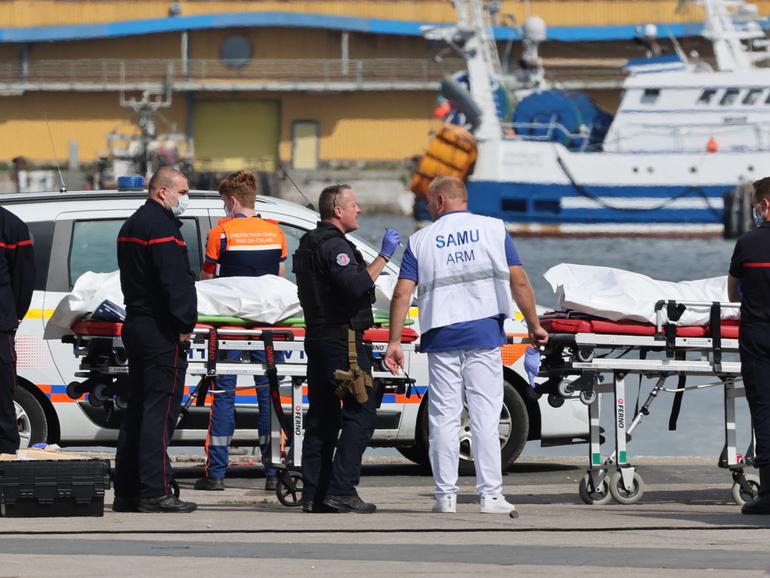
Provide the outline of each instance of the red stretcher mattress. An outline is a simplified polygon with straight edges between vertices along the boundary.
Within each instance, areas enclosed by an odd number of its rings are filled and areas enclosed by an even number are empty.
[[[647,323],[628,321],[614,321],[598,318],[558,317],[545,316],[540,318],[542,326],[550,333],[568,333],[572,334],[581,333],[611,334],[645,336],[654,336],[656,330],[655,325]],[[696,326],[677,326],[677,337],[710,337],[710,325],[698,325]],[[721,324],[721,337],[728,339],[737,339],[739,332],[739,322],[732,320],[724,320]]]
[[[119,337],[122,332],[122,322],[97,321],[91,320],[79,320],[70,327],[75,335],[86,336]],[[216,330],[233,330],[237,331],[247,329],[269,329],[275,331],[274,340],[282,340],[282,333],[291,332],[294,337],[305,337],[305,329],[294,327],[262,326],[247,327],[233,326],[219,326]],[[389,328],[375,327],[365,331],[363,337],[365,342],[388,342]],[[417,333],[411,328],[403,328],[401,343],[410,343],[416,341],[418,337]],[[205,324],[197,324],[195,329],[212,330],[213,326]],[[239,335],[228,335],[227,338],[238,339]],[[239,338],[246,339],[248,335],[243,335]]]

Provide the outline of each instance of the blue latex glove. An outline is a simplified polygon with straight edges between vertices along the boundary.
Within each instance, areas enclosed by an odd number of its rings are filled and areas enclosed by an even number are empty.
[[[400,242],[400,235],[395,229],[387,229],[383,238],[381,249],[379,254],[389,260],[393,255]]]
[[[532,389],[535,390],[535,378],[537,377],[541,361],[541,355],[539,350],[529,346],[525,351],[524,367],[529,379],[529,383]]]

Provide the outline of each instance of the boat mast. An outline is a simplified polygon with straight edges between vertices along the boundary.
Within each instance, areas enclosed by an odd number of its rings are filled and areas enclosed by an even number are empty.
[[[718,70],[727,71],[742,71],[754,69],[753,62],[768,57],[764,50],[756,55],[750,54],[742,42],[765,37],[764,33],[752,16],[756,14],[754,6],[748,5],[742,0],[699,0],[704,7],[706,18],[702,35],[712,42]],[[743,17],[746,21],[738,28],[733,16]]]
[[[500,85],[502,72],[489,14],[484,5],[483,0],[453,0],[457,16],[457,29],[465,39],[464,54],[466,59],[471,93],[475,102],[481,111],[481,122],[474,134],[479,141],[500,139],[502,129],[494,99],[494,92]]]

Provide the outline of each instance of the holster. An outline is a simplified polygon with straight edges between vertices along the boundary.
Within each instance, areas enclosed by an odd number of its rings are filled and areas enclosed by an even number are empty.
[[[353,395],[359,404],[367,403],[369,394],[367,388],[373,388],[373,382],[371,376],[359,367],[358,362],[356,346],[355,333],[352,329],[348,329],[348,348],[349,370],[335,370],[334,376],[338,383],[335,392],[338,398],[342,400],[347,394]]]

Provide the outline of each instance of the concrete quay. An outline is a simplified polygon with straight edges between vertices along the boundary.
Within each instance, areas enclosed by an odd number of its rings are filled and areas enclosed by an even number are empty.
[[[117,514],[107,506],[103,518],[0,518],[0,576],[180,576],[192,573],[204,576],[363,576],[428,575],[451,576],[509,576],[519,574],[558,576],[622,572],[622,576],[701,576],[705,575],[766,576],[770,568],[770,517],[743,517],[730,497],[730,472],[718,469],[713,458],[638,458],[637,464],[645,482],[645,494],[639,504],[590,506],[581,503],[576,490],[585,465],[581,458],[524,458],[504,476],[506,496],[519,507],[520,518],[480,514],[472,477],[462,477],[457,514],[432,514],[432,482],[427,472],[398,458],[378,458],[366,462],[359,490],[362,497],[379,505],[377,514],[309,514],[279,505],[274,493],[264,492],[261,468],[233,465],[225,492],[202,492],[191,489],[201,467],[185,462],[176,466],[183,498],[198,502],[199,510],[191,514]]]

